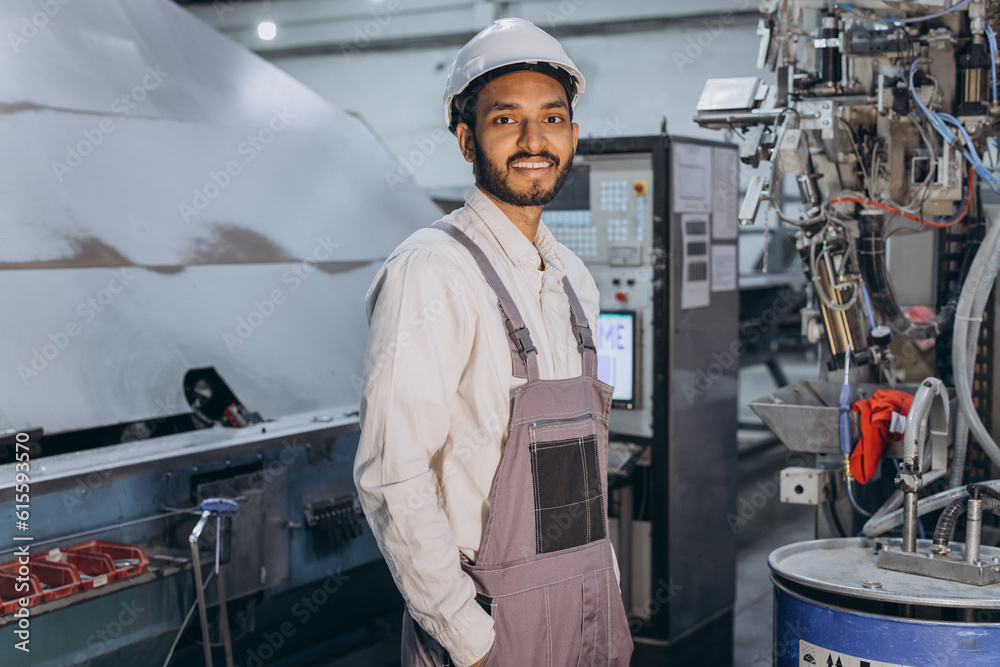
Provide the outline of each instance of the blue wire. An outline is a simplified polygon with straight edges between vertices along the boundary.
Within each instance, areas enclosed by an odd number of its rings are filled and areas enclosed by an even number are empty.
[[[923,59],[917,58],[912,64],[909,73],[909,84],[912,96],[916,104],[928,119],[932,125],[947,142],[949,145],[955,142],[955,136],[937,115],[925,106],[917,94],[914,82],[914,74],[917,66]]]
[[[874,328],[876,326],[875,324],[872,307],[870,301],[868,292],[866,286],[862,285],[862,293],[864,300],[869,320],[870,328]]]
[[[1000,184],[1000,180],[984,165],[977,152],[968,133],[962,124],[955,118],[949,114],[943,113],[938,113],[937,116],[943,120],[955,126],[959,131],[965,143],[965,148],[961,149],[963,154],[976,171],[990,187],[995,193],[1000,194],[994,183]]]
[[[996,194],[1000,194],[995,184],[1000,184],[1000,180],[982,163],[969,135],[963,125],[954,117],[945,113],[935,113],[925,106],[917,94],[914,82],[914,76],[917,65],[923,60],[918,58],[911,65],[909,72],[909,83],[912,97],[918,107],[928,119],[932,125],[949,145],[954,145],[957,139],[954,133],[946,127],[945,121],[955,126],[959,131],[965,144],[960,150],[973,168]]]
[[[995,33],[991,27],[987,24],[986,28],[986,32],[991,53],[992,79],[992,90],[994,103],[998,102],[998,92],[996,64],[996,60],[998,48]]]

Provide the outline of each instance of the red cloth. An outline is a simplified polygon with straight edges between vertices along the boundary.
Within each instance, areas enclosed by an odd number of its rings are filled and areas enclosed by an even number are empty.
[[[902,391],[891,389],[876,390],[870,399],[856,401],[851,407],[852,411],[859,413],[861,436],[850,458],[851,475],[862,484],[866,484],[874,475],[882,459],[887,443],[902,440],[903,433],[890,433],[890,428],[892,413],[897,412],[907,416],[913,400],[912,395]]]

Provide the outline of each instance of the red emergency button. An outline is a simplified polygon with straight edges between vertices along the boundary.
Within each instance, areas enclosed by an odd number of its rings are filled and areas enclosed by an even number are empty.
[[[615,296],[616,300],[620,302],[623,302],[627,300],[627,295],[623,292],[617,292]]]

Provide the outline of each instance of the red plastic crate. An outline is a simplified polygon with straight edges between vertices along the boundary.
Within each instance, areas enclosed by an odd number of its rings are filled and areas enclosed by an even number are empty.
[[[147,571],[149,562],[144,550],[138,546],[94,540],[62,548],[65,553],[83,553],[106,556],[112,561],[113,575],[109,580],[114,581],[138,575]]]
[[[14,562],[0,567],[0,614],[12,613],[20,607],[20,598],[25,597],[29,599],[28,607],[42,601],[43,588],[37,577],[33,574],[28,576],[28,591],[18,591],[16,587],[19,583],[23,585],[24,582],[17,582],[17,573],[18,563]]]
[[[90,589],[101,586],[116,580],[117,576],[112,559],[104,554],[63,551],[61,555],[62,561],[74,567],[79,573],[82,589]]]
[[[50,561],[37,557],[32,557],[31,564],[31,570],[33,575],[37,576],[44,589],[41,600],[45,602],[70,595],[81,589],[82,581],[78,570],[74,566],[64,563]]]

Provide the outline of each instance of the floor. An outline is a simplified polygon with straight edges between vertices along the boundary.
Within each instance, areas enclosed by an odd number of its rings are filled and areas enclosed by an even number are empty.
[[[737,508],[744,507],[737,533],[738,549],[734,639],[734,667],[763,667],[772,665],[772,588],[767,561],[768,555],[775,549],[783,545],[813,538],[815,509],[811,506],[789,505],[780,502],[776,495],[778,472],[787,465],[788,450],[782,445],[774,444],[770,431],[741,428],[739,432],[739,483],[737,493]],[[746,404],[751,400],[772,393],[777,387],[764,365],[740,369],[739,419],[741,424],[761,423]],[[818,377],[816,363],[805,357],[782,357],[781,365],[790,382]]]

